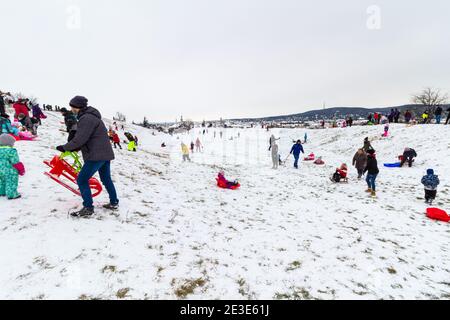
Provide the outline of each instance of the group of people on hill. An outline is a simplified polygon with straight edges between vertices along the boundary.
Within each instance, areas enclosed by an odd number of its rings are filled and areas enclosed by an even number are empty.
[[[11,134],[18,140],[33,140],[37,135],[37,130],[42,121],[46,116],[42,111],[38,103],[34,103],[29,99],[23,98],[13,99],[10,93],[4,93],[0,91],[0,123],[1,133]],[[12,110],[12,117],[7,113],[8,108]]]
[[[34,103],[29,99],[23,98],[14,99],[10,93],[0,91],[0,197],[6,197],[10,200],[20,199],[21,195],[18,191],[19,176],[25,175],[25,168],[22,162],[20,162],[18,151],[14,147],[17,140],[33,140],[37,135],[37,127],[41,124],[41,120],[46,118],[38,104]],[[12,113],[11,117],[8,112]]]
[[[198,153],[202,152],[203,148],[203,144],[201,142],[200,138],[197,138],[195,142],[195,144],[193,140],[190,144],[190,147],[183,142],[181,143],[181,147],[183,162],[189,161],[190,162],[192,161],[190,157],[191,152],[193,155],[196,151]]]
[[[387,121],[389,123],[400,123],[401,112],[396,108],[391,110],[389,114],[384,115],[380,113],[369,114],[368,118],[369,124],[377,125]],[[444,108],[441,106],[437,106],[433,108],[427,108],[420,116],[421,120],[420,121],[423,124],[430,124],[434,118],[436,124],[441,124],[444,114]],[[409,123],[413,122],[417,123],[420,122],[416,118],[414,114],[411,110],[406,110],[403,115],[405,123],[409,124]],[[448,114],[445,124],[450,124],[450,107],[446,110]]]
[[[106,127],[98,110],[88,105],[88,99],[81,96],[76,96],[69,103],[71,110],[60,108],[68,136],[67,143],[57,146],[55,149],[63,153],[81,151],[84,163],[77,177],[76,181],[83,200],[83,206],[81,210],[70,213],[74,217],[90,217],[94,212],[92,193],[89,182],[96,172],[99,172],[100,178],[110,197],[110,202],[102,207],[112,210],[118,209],[119,201],[115,187],[111,177],[111,162],[115,157]],[[17,190],[19,176],[25,174],[25,166],[20,162],[18,152],[14,147],[16,140],[11,128],[3,99],[0,100],[0,107],[2,126],[2,131],[0,137],[0,197],[6,196],[10,200],[17,199],[21,197]],[[32,105],[28,99],[20,99],[16,101],[8,101],[14,110],[14,117],[21,120],[30,118],[30,112],[33,112],[33,117],[44,118],[39,110]],[[2,98],[7,94],[1,93]],[[135,143],[137,138],[133,137]]]

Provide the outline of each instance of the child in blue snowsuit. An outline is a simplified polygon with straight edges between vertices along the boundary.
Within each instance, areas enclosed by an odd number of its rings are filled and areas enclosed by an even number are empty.
[[[435,200],[437,192],[437,188],[440,183],[439,177],[438,176],[434,174],[434,170],[432,169],[428,169],[427,171],[427,175],[424,176],[421,181],[425,188],[425,201],[426,203],[431,205],[434,200]]]
[[[304,150],[302,144],[301,145],[301,140],[298,140],[296,144],[292,147],[290,154],[293,154],[295,159],[294,166],[297,170],[298,168],[298,164],[301,152],[302,153],[304,154]]]
[[[0,137],[0,197],[6,196],[9,200],[17,199],[21,197],[17,190],[18,186],[18,181],[19,175],[24,175],[25,171],[23,164],[19,160],[18,151],[14,148],[15,139],[8,134],[1,134]]]

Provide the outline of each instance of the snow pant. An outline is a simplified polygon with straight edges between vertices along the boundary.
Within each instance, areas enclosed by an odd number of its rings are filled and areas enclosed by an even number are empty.
[[[86,161],[81,170],[78,176],[77,181],[83,201],[83,206],[86,208],[93,208],[93,202],[92,193],[89,185],[89,181],[94,175],[98,171],[102,182],[106,189],[109,195],[111,204],[116,205],[119,203],[115,187],[111,178],[110,166],[111,162],[109,161]]]
[[[294,168],[298,169],[298,164],[300,156],[301,155],[294,155],[294,160],[295,158],[294,164]]]
[[[427,202],[431,200],[435,200],[437,194],[437,190],[429,190],[425,189],[425,198]]]
[[[277,154],[276,156],[272,155],[273,167],[273,169],[278,169],[279,165],[279,157]]]
[[[411,167],[412,167],[412,165],[414,161],[414,159],[412,158],[403,158],[403,160],[401,162],[400,166],[403,167],[403,165],[407,162],[408,162],[408,166]]]
[[[375,182],[377,177],[377,174],[367,174],[366,183],[367,181],[368,187],[368,188],[374,191],[376,191],[376,186]]]
[[[12,168],[4,168],[0,169],[0,196],[5,196],[9,199],[14,199],[18,197],[19,195],[18,190],[17,192],[19,176],[18,172],[15,168],[11,167]]]
[[[122,148],[120,143],[114,142],[114,148],[116,149],[118,145],[121,150]]]
[[[201,147],[199,146],[196,147],[196,152],[201,152]]]
[[[364,173],[364,169],[357,169],[358,175],[358,179],[361,179],[363,177]]]
[[[441,123],[441,115],[436,115],[436,123],[439,124]]]
[[[188,161],[192,161],[191,160],[188,154],[184,154],[186,155],[183,155],[183,160],[184,162]]]
[[[136,146],[135,141],[131,141],[128,145],[128,151],[132,151],[136,152],[137,150],[136,151]]]
[[[449,124],[450,120],[450,112],[446,120],[446,124],[445,122],[446,125]]]

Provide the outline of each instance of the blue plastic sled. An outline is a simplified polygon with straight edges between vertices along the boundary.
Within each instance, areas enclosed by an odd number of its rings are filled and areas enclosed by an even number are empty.
[[[401,167],[401,163],[399,162],[397,163],[388,163],[384,164],[385,167],[390,168],[399,168]]]

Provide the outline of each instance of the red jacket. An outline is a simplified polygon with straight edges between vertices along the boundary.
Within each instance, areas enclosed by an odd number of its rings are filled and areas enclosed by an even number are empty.
[[[17,117],[22,113],[27,117],[29,117],[29,112],[28,108],[25,104],[18,102],[16,102],[13,106],[13,107],[15,111],[15,116]]]
[[[116,143],[120,143],[120,139],[117,133],[113,135],[113,142]]]

